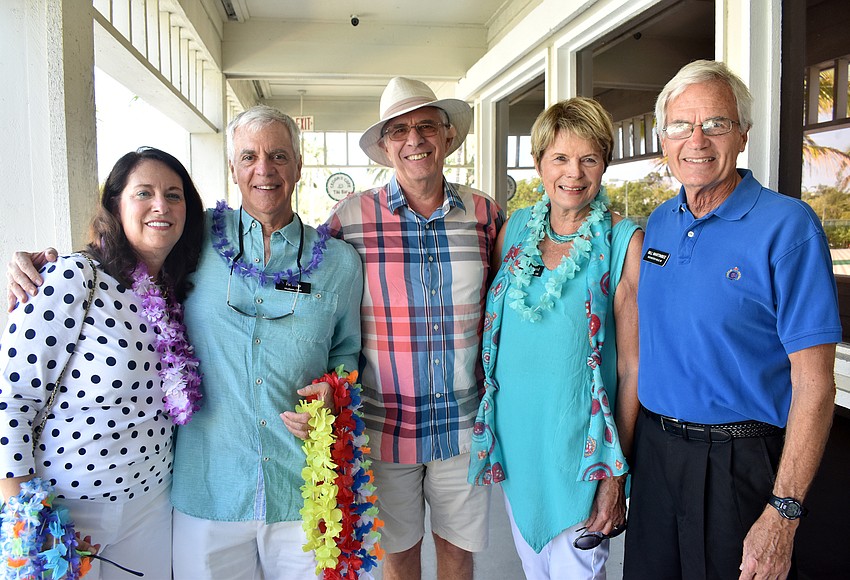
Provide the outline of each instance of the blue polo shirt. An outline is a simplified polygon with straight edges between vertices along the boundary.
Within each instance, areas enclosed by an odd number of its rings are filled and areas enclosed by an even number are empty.
[[[807,204],[760,186],[750,171],[738,170],[743,179],[719,208],[697,220],[688,208],[684,190],[652,212],[646,228],[638,296],[640,328],[639,400],[645,407],[657,413],[687,421],[711,424],[752,420],[785,426],[791,401],[790,354],[809,347],[841,341],[836,289],[827,241],[818,218]]]

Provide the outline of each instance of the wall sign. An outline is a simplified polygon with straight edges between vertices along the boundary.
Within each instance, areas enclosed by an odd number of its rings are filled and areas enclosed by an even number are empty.
[[[331,174],[326,183],[326,192],[334,201],[339,201],[355,191],[355,185],[353,180],[349,175],[339,172],[338,173]]]

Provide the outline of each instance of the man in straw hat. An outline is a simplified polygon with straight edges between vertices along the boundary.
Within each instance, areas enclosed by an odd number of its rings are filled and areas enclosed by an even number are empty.
[[[395,169],[394,175],[385,186],[352,195],[340,203],[328,221],[332,231],[355,247],[364,262],[364,292],[361,310],[363,345],[361,361],[365,419],[371,446],[380,513],[386,523],[381,542],[387,553],[383,571],[385,580],[419,578],[421,573],[420,549],[424,532],[425,502],[429,503],[439,578],[472,578],[472,553],[487,546],[489,488],[473,487],[466,482],[472,428],[483,385],[480,352],[482,320],[492,247],[504,219],[501,210],[490,197],[472,188],[447,182],[443,175],[445,158],[461,146],[469,130],[473,114],[468,104],[456,99],[437,99],[431,88],[419,81],[398,77],[391,80],[380,98],[380,120],[365,132],[359,144],[374,162]]]

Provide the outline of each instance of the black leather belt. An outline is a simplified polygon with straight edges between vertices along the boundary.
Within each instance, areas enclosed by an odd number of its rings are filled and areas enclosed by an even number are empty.
[[[720,424],[704,424],[684,422],[674,418],[659,415],[641,406],[643,413],[655,423],[661,426],[662,430],[672,435],[686,439],[691,439],[706,442],[716,442],[720,443],[727,442],[734,438],[768,437],[783,434],[785,430],[772,424],[755,421],[749,421]]]

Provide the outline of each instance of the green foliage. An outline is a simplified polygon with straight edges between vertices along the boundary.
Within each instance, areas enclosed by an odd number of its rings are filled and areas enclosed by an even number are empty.
[[[674,189],[669,179],[654,171],[640,180],[628,181],[618,184],[608,184],[607,189],[611,203],[611,208],[621,214],[633,218],[648,217],[653,210],[666,200],[676,195],[678,191]]]
[[[538,176],[529,180],[522,180],[518,181],[515,196],[508,202],[507,213],[508,217],[516,210],[533,205],[542,197],[542,190],[538,190],[542,182]]]
[[[811,206],[813,210],[821,219],[831,248],[850,248],[850,193],[836,187],[820,185],[813,190],[802,192],[802,199]]]
[[[627,215],[640,223],[645,223],[645,219],[658,205],[677,194],[677,190],[673,188],[668,178],[656,172],[654,172],[639,180],[624,182],[620,184],[608,184],[607,189],[612,209],[623,215]],[[532,205],[540,199],[542,192],[538,190],[541,182],[539,178],[534,178],[529,180],[520,180],[517,184],[516,194],[508,203],[507,215],[518,209]],[[626,205],[626,192],[628,192],[628,209]]]

